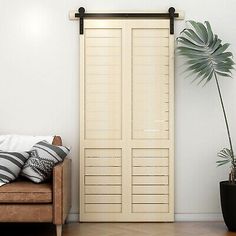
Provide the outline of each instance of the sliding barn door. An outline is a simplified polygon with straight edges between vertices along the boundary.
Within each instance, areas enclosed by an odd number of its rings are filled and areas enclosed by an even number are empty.
[[[169,20],[88,20],[84,19],[84,34],[80,36],[80,184],[80,221],[173,221],[173,202],[174,197],[173,178],[173,139],[174,135],[173,116],[173,100],[174,96],[173,71],[173,50],[174,38],[169,32]]]

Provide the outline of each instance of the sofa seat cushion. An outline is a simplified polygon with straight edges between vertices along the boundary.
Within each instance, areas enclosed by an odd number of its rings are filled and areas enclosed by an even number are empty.
[[[48,183],[36,184],[29,181],[19,180],[5,185],[1,187],[0,188],[0,204],[3,203],[51,203],[52,201],[52,183]]]

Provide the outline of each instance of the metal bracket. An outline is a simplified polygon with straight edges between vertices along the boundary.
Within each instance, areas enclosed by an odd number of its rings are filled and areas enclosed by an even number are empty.
[[[78,9],[80,21],[80,34],[83,34],[84,30],[84,20],[85,8],[81,7]]]
[[[170,7],[168,11],[168,13],[159,13],[161,12],[155,13],[85,13],[85,8],[81,7],[78,9],[78,13],[75,13],[75,18],[79,18],[80,24],[80,34],[83,34],[84,32],[84,18],[124,18],[122,17],[129,18],[150,18],[154,19],[158,18],[163,19],[170,19],[170,34],[174,34],[174,23],[175,17],[179,18],[179,13],[175,13],[175,9],[174,7]]]
[[[170,7],[168,11],[169,12],[170,24],[170,34],[174,34],[174,22],[175,12],[175,8],[174,7]]]

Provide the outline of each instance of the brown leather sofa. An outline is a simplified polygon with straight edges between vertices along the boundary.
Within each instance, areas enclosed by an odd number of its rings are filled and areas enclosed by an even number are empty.
[[[54,167],[53,172],[52,180],[47,183],[36,184],[30,181],[21,178],[14,182],[5,185],[0,188],[0,222],[51,222],[56,225],[56,236],[62,236],[62,226],[65,222],[71,207],[71,160],[67,158],[63,162]],[[62,145],[61,137],[55,136],[53,140],[53,145]]]

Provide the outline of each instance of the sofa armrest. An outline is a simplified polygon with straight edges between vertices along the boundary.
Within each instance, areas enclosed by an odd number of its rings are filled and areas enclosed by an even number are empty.
[[[55,166],[53,170],[53,223],[59,225],[64,223],[67,216],[71,207],[71,160],[67,158],[65,158],[65,160],[61,163]]]

